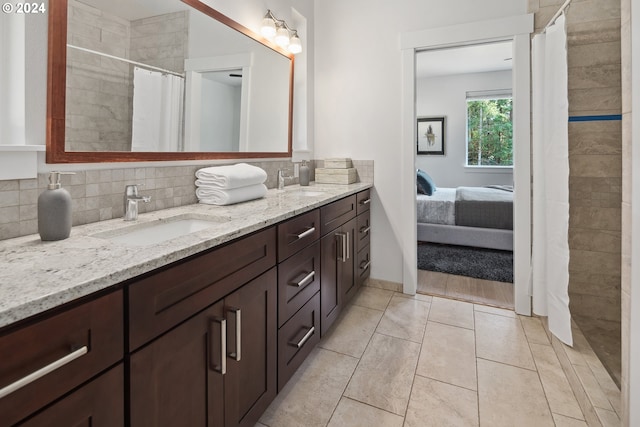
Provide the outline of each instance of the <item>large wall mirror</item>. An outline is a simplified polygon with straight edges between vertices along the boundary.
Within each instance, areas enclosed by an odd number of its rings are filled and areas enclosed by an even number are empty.
[[[293,56],[198,0],[51,0],[49,8],[49,66],[47,104],[47,163],[56,163],[251,158],[286,157],[291,155],[292,120]]]

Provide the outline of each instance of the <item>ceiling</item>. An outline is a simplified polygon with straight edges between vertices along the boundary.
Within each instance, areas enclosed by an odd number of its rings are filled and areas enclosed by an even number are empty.
[[[242,86],[242,69],[231,69],[233,70],[215,71],[205,72],[201,73],[202,78],[217,82],[229,86]]]
[[[416,77],[421,78],[473,73],[508,70],[512,70],[512,41],[507,41],[450,48],[424,51],[416,53]]]

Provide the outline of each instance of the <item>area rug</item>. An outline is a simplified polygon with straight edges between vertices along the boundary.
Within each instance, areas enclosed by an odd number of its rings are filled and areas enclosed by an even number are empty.
[[[513,252],[499,250],[420,242],[418,246],[418,269],[459,275],[494,281],[513,283]]]

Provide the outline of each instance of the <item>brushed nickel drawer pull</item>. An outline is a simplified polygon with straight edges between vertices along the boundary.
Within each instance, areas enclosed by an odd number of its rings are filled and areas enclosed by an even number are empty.
[[[350,259],[350,236],[351,232],[347,232],[346,235],[346,260]]]
[[[370,266],[371,262],[370,260],[368,261],[363,261],[360,266],[361,271],[362,270],[366,270]]]
[[[297,234],[297,239],[299,240],[304,238],[314,233],[316,229],[314,228],[316,227],[311,227],[311,228],[305,231],[298,235]]]
[[[241,321],[241,309],[232,307],[228,310],[235,314],[236,326],[235,330],[236,346],[236,351],[229,354],[229,356],[233,358],[237,361],[241,361],[241,334],[242,330]]]
[[[359,202],[361,203],[359,204],[364,205],[369,204],[371,200],[372,199],[368,198]]]
[[[292,284],[294,286],[298,287],[298,288],[306,285],[312,281],[315,275],[315,271],[312,271],[306,275],[302,280],[296,283]]]
[[[338,255],[338,260],[344,262],[346,262],[348,258],[347,255],[347,233],[342,232],[338,232],[334,234],[340,239],[339,243],[340,247],[340,252]]]
[[[289,344],[293,346],[298,348],[298,349],[302,347],[314,333],[316,328],[312,326],[309,330],[304,336],[298,343],[294,343],[290,342]]]
[[[83,346],[67,355],[41,368],[16,381],[0,389],[0,398],[5,397],[37,380],[58,369],[70,363],[76,359],[88,353],[88,349],[87,346]]]
[[[213,370],[220,373],[222,375],[226,375],[226,347],[227,343],[226,334],[226,319],[218,317],[214,317],[211,322],[220,323],[220,357],[221,361],[219,367],[212,362],[210,363]],[[211,351],[210,355],[213,355],[213,351]]]
[[[360,233],[362,234],[366,234],[370,231],[371,227],[369,226],[364,226],[360,228]]]

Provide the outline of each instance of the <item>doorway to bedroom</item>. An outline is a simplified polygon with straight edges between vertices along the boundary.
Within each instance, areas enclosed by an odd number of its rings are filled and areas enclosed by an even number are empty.
[[[513,140],[512,61],[513,43],[511,39],[454,47],[416,51],[415,87],[417,143],[415,164],[417,171],[417,292],[510,309],[514,309],[513,266]]]

